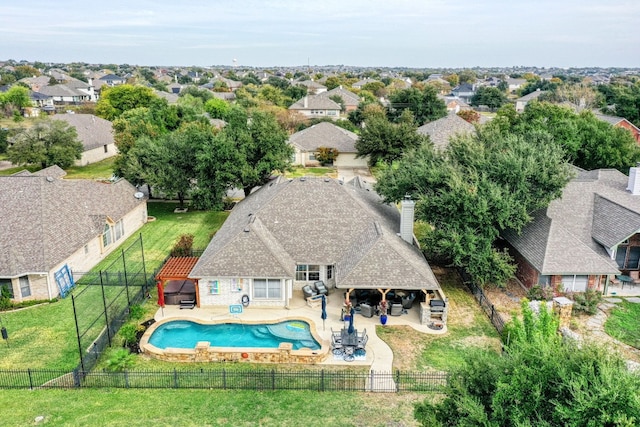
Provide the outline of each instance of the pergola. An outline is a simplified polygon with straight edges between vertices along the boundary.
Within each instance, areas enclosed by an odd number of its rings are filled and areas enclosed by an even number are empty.
[[[158,305],[164,308],[165,302],[165,285],[172,285],[178,283],[182,284],[188,281],[194,283],[195,287],[196,305],[199,306],[198,283],[197,279],[192,279],[188,277],[191,271],[199,259],[198,257],[171,257],[166,262],[156,276],[156,279],[158,291]]]

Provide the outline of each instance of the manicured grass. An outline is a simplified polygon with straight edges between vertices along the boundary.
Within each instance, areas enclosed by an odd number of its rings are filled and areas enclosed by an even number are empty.
[[[9,345],[0,345],[0,369],[72,369],[78,362],[78,351],[72,307],[70,297],[57,302],[12,312],[0,313],[3,323],[9,334]],[[204,248],[216,230],[222,225],[228,214],[224,212],[213,212],[195,211],[182,214],[174,214],[173,209],[178,205],[173,203],[149,203],[148,208],[149,215],[154,216],[156,220],[145,225],[140,232],[143,236],[147,273],[153,272],[169,253],[180,234],[194,234],[194,248]],[[104,268],[120,255],[118,249],[98,265],[97,269]],[[138,237],[138,233],[126,240],[121,248],[126,248]],[[90,305],[84,304],[84,309]]]
[[[102,179],[107,180],[113,175],[113,167],[115,160],[115,156],[101,161],[84,166],[74,166],[66,169],[67,174],[64,178],[77,179],[94,179],[98,180]]]
[[[292,171],[285,174],[286,178],[296,178],[306,176],[328,176],[333,178],[337,177],[337,169],[329,167],[310,167],[306,168],[302,167],[298,167]]]
[[[433,269],[442,272],[438,276],[441,286],[449,301],[449,311],[447,323],[448,330],[444,335],[424,334],[409,327],[377,326],[377,334],[387,342],[394,352],[394,369],[409,370],[441,370],[446,371],[461,364],[467,351],[472,348],[478,348],[499,354],[501,343],[497,332],[480,308],[467,288],[461,282],[455,270]]]
[[[31,172],[35,172],[41,169],[40,167],[36,166],[19,166],[17,167],[13,167],[6,169],[0,170],[0,176],[7,176],[12,175],[25,169]]]
[[[613,337],[635,348],[640,349],[640,304],[636,303],[631,303],[624,300],[620,303],[618,303],[616,308],[612,309],[608,318],[605,324],[605,331]]]
[[[413,418],[413,403],[424,400],[425,395],[404,393],[400,394],[381,394],[291,391],[266,392],[250,391],[183,390],[161,389],[137,390],[131,389],[95,390],[84,389],[80,390],[13,390],[0,392],[0,424],[7,427],[33,425],[37,416],[44,416],[44,425],[85,426],[245,426],[377,426],[419,426]]]

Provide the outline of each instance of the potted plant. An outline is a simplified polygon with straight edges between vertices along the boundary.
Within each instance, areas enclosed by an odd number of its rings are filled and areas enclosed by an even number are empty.
[[[345,321],[349,321],[351,315],[351,311],[352,305],[351,301],[347,300],[345,300],[343,307],[343,320]]]
[[[381,324],[384,325],[387,323],[387,302],[386,300],[382,300],[379,305],[380,317]]]

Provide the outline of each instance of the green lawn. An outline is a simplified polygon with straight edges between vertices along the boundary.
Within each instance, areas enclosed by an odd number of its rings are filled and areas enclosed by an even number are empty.
[[[400,394],[380,394],[292,391],[265,392],[247,391],[183,390],[161,389],[138,390],[128,389],[105,389],[97,390],[84,389],[80,390],[12,390],[0,392],[0,424],[5,427],[35,425],[35,417],[44,416],[43,425],[68,426],[190,426],[337,426],[345,427],[354,426],[419,426],[413,418],[413,403],[424,400],[425,395],[404,393]]]
[[[306,168],[302,167],[298,167],[291,171],[292,172],[288,172],[284,175],[288,178],[296,178],[306,176],[321,176],[337,177],[337,169],[330,167],[310,167]]]
[[[108,180],[113,174],[113,167],[115,160],[115,156],[101,161],[84,166],[74,166],[66,169],[67,174],[64,178],[79,179],[94,179],[99,180],[103,179]]]
[[[9,176],[26,169],[30,171],[31,172],[35,172],[41,169],[40,167],[36,166],[19,166],[17,167],[13,167],[6,169],[0,170],[0,176]]]
[[[624,300],[617,304],[616,308],[612,309],[610,314],[605,324],[605,331],[613,337],[635,348],[640,349],[640,304],[629,302]]]
[[[0,345],[0,369],[24,369],[29,368],[72,369],[78,363],[77,344],[71,301],[70,297],[57,302],[12,312],[1,313],[2,322],[9,334],[8,345]],[[194,248],[204,248],[212,236],[229,214],[225,212],[205,212],[195,211],[182,214],[174,214],[173,209],[178,205],[173,203],[149,203],[148,208],[149,214],[157,219],[144,225],[141,231],[143,237],[147,272],[151,272],[159,266],[181,234],[189,233],[195,235]],[[95,268],[100,269],[109,264],[117,257],[118,253],[113,253]],[[137,239],[137,233],[120,247],[127,248],[131,241]]]

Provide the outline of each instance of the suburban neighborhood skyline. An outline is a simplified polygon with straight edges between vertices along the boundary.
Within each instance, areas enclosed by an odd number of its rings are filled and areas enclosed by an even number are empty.
[[[607,2],[569,0],[510,3],[500,0],[478,3],[467,0],[447,1],[354,1],[346,3],[331,0],[318,4],[295,2],[285,0],[264,2],[249,1],[235,2],[224,0],[209,5],[191,1],[179,5],[166,1],[133,0],[128,2],[114,0],[106,10],[98,10],[76,0],[65,0],[54,3],[39,0],[25,4],[11,0],[0,7],[0,49],[4,57],[19,60],[57,62],[127,63],[145,65],[195,65],[287,66],[343,64],[357,66],[437,67],[512,66],[575,67],[638,67],[640,63],[634,50],[640,43],[640,37],[633,25],[640,17],[640,3],[624,0]]]

